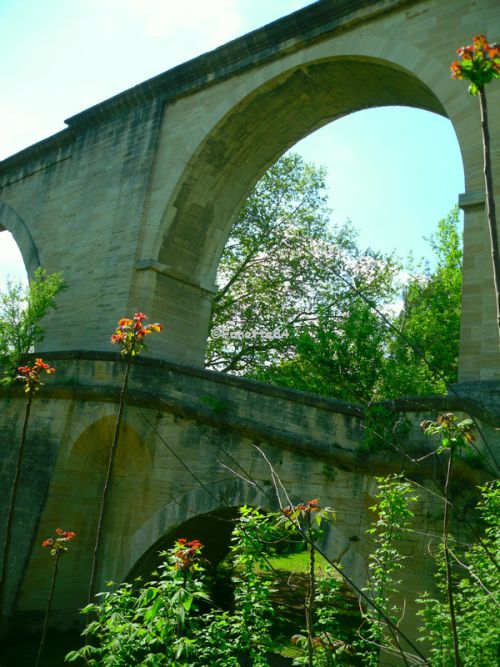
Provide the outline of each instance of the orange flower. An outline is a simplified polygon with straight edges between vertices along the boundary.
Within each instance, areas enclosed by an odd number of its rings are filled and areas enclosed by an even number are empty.
[[[25,383],[25,392],[36,391],[43,384],[40,379],[40,376],[43,371],[49,374],[55,373],[55,368],[50,367],[48,364],[43,362],[43,359],[37,358],[33,366],[22,366],[18,367],[19,374],[16,379]]]
[[[500,78],[500,46],[497,44],[489,44],[484,34],[474,36],[472,45],[460,47],[457,52],[462,61],[454,61],[451,65],[451,76],[455,79],[467,79],[471,82],[469,87],[469,91],[472,95],[476,95],[486,84],[491,82],[495,78]]]
[[[462,79],[463,77],[462,67],[460,63],[458,61],[454,61],[451,65],[450,68],[452,73],[451,74],[452,78],[457,79]]]
[[[56,556],[60,556],[68,550],[66,543],[74,539],[77,535],[72,531],[65,531],[60,528],[56,528],[55,532],[58,537],[54,538],[48,538],[42,542],[42,547],[47,548],[51,548],[51,555]]]
[[[473,45],[476,50],[476,51],[483,50],[487,49],[489,46],[487,39],[483,34],[479,34],[472,38]]]
[[[136,356],[145,346],[143,340],[145,336],[155,332],[162,332],[163,326],[158,323],[149,324],[143,326],[142,322],[149,318],[143,313],[139,312],[134,314],[134,319],[124,318],[119,320],[118,325],[111,337],[111,343],[116,344],[120,344],[122,348],[121,354],[125,356]]]

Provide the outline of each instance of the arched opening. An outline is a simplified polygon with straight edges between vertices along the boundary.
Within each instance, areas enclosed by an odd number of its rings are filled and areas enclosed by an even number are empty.
[[[178,211],[157,258],[166,265],[182,267],[183,272],[204,280],[214,278],[218,261],[239,205],[261,175],[277,158],[298,141],[323,126],[352,112],[377,106],[406,105],[446,115],[443,106],[429,88],[413,74],[393,64],[373,58],[334,58],[330,60],[314,62],[286,72],[255,91],[236,107],[215,129],[195,157],[177,194],[175,204]],[[208,192],[210,200],[202,206]]]
[[[198,603],[195,615],[202,614],[214,608],[229,613],[242,613],[242,595],[247,595],[245,605],[253,603],[259,605],[252,593],[255,587],[260,590],[270,589],[269,602],[274,611],[269,618],[270,623],[267,630],[273,639],[272,664],[286,656],[294,655],[292,636],[300,632],[305,623],[305,608],[308,598],[310,581],[309,576],[310,556],[308,548],[298,532],[286,527],[280,519],[282,513],[270,514],[258,510],[257,522],[249,521],[251,509],[245,507],[245,523],[239,525],[240,534],[232,532],[239,524],[240,508],[228,507],[223,510],[193,516],[162,537],[149,549],[135,566],[127,579],[138,587],[162,577],[174,576],[175,564],[170,570],[161,568],[166,559],[158,553],[167,550],[171,557],[178,558],[181,537],[183,544],[199,540],[203,546],[199,557],[203,572],[200,581],[209,598]],[[330,591],[329,603],[339,637],[350,644],[355,638],[357,630],[361,623],[358,598],[349,591],[339,575],[335,575],[321,555],[316,554],[314,573],[319,592]],[[336,527],[330,527],[317,542],[323,550]],[[259,532],[259,517],[263,517],[267,527]],[[238,547],[236,553],[229,549],[230,545]]]
[[[396,105],[426,110],[446,117],[446,111],[434,92],[412,72],[380,58],[356,57],[335,57],[305,64],[283,73],[255,90],[227,114],[207,137],[187,166],[177,189],[166,210],[162,238],[157,257],[164,270],[156,275],[154,311],[171,324],[168,354],[180,360],[202,363],[215,279],[220,257],[234,221],[243,202],[259,178],[276,159],[302,138],[335,120],[364,109]],[[189,328],[185,319],[189,313]]]
[[[460,225],[454,208],[464,184],[457,141],[450,121],[436,114],[406,107],[386,107],[366,110],[339,119],[317,131],[292,148],[263,176],[239,213],[219,265],[206,360],[206,367],[343,400],[361,403],[404,395],[446,392],[444,376],[450,384],[456,382],[460,316],[461,258]],[[423,311],[436,318],[430,341],[414,309],[418,289]],[[300,153],[312,161],[319,145],[328,146],[333,157],[327,163],[327,176],[314,162],[304,163]],[[404,348],[403,340],[395,338],[400,323],[406,323],[416,350]],[[417,351],[425,349],[436,370],[429,369]],[[353,208],[354,226],[345,226],[350,202]],[[389,331],[380,313],[390,317],[395,329]],[[431,292],[441,292],[438,313]],[[447,279],[435,269],[447,266]],[[395,365],[404,362],[405,376]]]
[[[157,570],[163,559],[159,554],[170,548],[178,538],[184,538],[189,541],[197,539],[204,545],[204,557],[212,568],[226,557],[229,551],[232,531],[239,514],[238,508],[229,507],[209,513],[198,514],[187,520],[164,535],[143,554],[127,576],[127,580],[131,581],[140,576],[143,580],[150,576],[152,572]]]

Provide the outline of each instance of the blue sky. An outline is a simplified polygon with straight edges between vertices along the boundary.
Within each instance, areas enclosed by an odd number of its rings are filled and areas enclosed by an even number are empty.
[[[307,0],[187,0],[180,3],[155,0],[0,0],[0,47],[2,103],[0,107],[0,160],[65,127],[64,119],[131,86],[243,34],[311,3]],[[426,255],[428,247],[422,237],[431,234],[438,220],[450,210],[463,190],[463,173],[458,145],[450,122],[434,114],[413,109],[387,108],[364,111],[338,120],[300,142],[296,147],[306,159],[327,166],[333,220],[341,224],[348,218],[360,230],[360,244],[388,252],[394,249],[404,257],[411,250],[418,256]],[[7,275],[15,277],[23,273],[22,263],[8,234],[0,233],[0,286]]]

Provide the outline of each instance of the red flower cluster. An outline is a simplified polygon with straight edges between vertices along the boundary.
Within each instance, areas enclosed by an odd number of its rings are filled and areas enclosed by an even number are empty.
[[[25,392],[36,391],[42,384],[40,376],[43,371],[49,374],[55,373],[55,368],[50,367],[48,364],[43,362],[43,359],[37,358],[33,366],[22,366],[18,367],[19,375],[15,378],[25,383]]]
[[[459,48],[457,52],[462,61],[454,61],[451,65],[451,76],[455,79],[467,79],[471,81],[469,91],[472,95],[476,95],[481,87],[482,88],[494,78],[500,78],[500,44],[492,43],[488,43],[487,38],[481,34],[473,37],[473,44]]]
[[[144,346],[143,340],[146,336],[155,332],[161,332],[164,327],[160,324],[156,323],[144,325],[143,321],[149,318],[144,314],[139,312],[135,314],[133,319],[125,318],[120,319],[114,333],[111,337],[112,344],[120,344],[123,348],[121,354],[128,356],[135,356]]]
[[[302,512],[311,513],[319,510],[319,497],[318,499],[310,500],[305,503],[299,504],[295,506],[288,506],[283,509],[283,514],[287,517],[291,517],[294,513],[298,512]]]
[[[184,538],[179,538],[176,542],[176,550],[174,553],[177,560],[176,564],[175,564],[178,569],[186,570],[191,568],[196,561],[200,556],[203,545],[199,540],[195,539],[189,542]]]
[[[72,531],[63,531],[60,527],[54,530],[58,537],[54,538],[48,538],[42,542],[42,547],[51,549],[51,555],[60,555],[68,550],[66,544],[76,538],[76,534]]]

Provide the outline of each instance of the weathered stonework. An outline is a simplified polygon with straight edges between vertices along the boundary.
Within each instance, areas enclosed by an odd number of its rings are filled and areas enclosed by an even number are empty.
[[[480,445],[488,459],[492,445],[498,447],[498,413],[484,410],[480,401],[446,398],[424,398],[388,403],[387,407],[407,416],[412,424],[403,447],[376,455],[363,449],[364,417],[362,407],[185,366],[139,358],[133,365],[125,421],[112,481],[110,508],[104,531],[103,555],[97,588],[103,589],[107,580],[119,581],[148,572],[157,552],[195,516],[206,516],[200,525],[210,535],[212,514],[248,503],[275,510],[277,503],[269,467],[256,446],[264,452],[293,501],[316,497],[336,509],[337,521],[325,547],[332,558],[340,557],[347,574],[360,585],[364,584],[370,539],[365,533],[370,524],[376,488],[373,476],[403,470],[423,486],[422,499],[415,510],[417,531],[403,545],[410,557],[403,586],[407,599],[407,630],[411,631],[414,621],[413,589],[433,586],[426,551],[430,534],[439,534],[442,509],[436,498],[431,480],[440,474],[440,460],[434,457],[417,464],[414,459],[428,453],[430,445],[418,426],[420,419],[444,410],[465,411],[478,419],[490,449]],[[19,501],[7,592],[13,629],[36,629],[42,617],[52,563],[40,544],[58,526],[77,532],[77,539],[64,560],[54,602],[52,624],[62,630],[82,622],[75,611],[85,604],[99,504],[124,364],[115,353],[48,353],[46,357],[57,369],[34,401]],[[0,482],[4,489],[12,478],[16,443],[21,429],[25,397],[20,387],[0,390],[1,457],[4,462]],[[492,477],[484,460],[473,463],[458,462],[455,468],[456,483],[463,486],[457,511],[466,512],[470,488]],[[468,519],[460,514],[460,530],[467,536]],[[5,514],[6,497],[1,497],[0,514]]]
[[[490,380],[500,378],[500,369],[487,227],[485,221],[478,101],[467,94],[466,84],[450,80],[448,67],[456,46],[466,43],[480,30],[494,38],[500,34],[500,20],[496,0],[442,0],[322,1],[154,78],[68,119],[67,129],[5,160],[0,167],[0,225],[13,232],[30,272],[39,262],[49,271],[63,271],[69,288],[60,298],[60,311],[48,318],[45,350],[83,349],[106,350],[108,333],[119,316],[140,308],[168,324],[169,334],[154,351],[160,357],[198,365],[202,362],[218,261],[238,209],[263,171],[297,140],[336,118],[366,107],[394,104],[416,106],[448,117],[453,123],[461,149],[467,191],[461,200],[465,213],[464,291],[460,368],[461,380]],[[500,173],[500,114],[490,113],[494,176]],[[500,86],[493,84],[487,90],[492,111],[500,106]],[[494,177],[497,198],[500,177]]]
[[[40,349],[58,368],[36,400],[15,530],[8,599],[14,626],[39,623],[45,604],[50,562],[38,544],[58,526],[76,531],[79,539],[64,560],[63,581],[55,593],[53,623],[61,627],[79,622],[74,610],[85,602],[98,503],[123,367],[109,351],[109,335],[119,317],[141,310],[165,324],[167,331],[152,342],[150,353],[157,361],[140,360],[134,368],[124,431],[113,482],[99,586],[109,579],[120,581],[145,566],[154,549],[191,517],[247,502],[273,506],[269,469],[253,444],[260,443],[294,500],[317,497],[337,510],[338,524],[327,545],[331,556],[341,556],[346,569],[360,584],[366,576],[367,530],[375,488],[374,475],[404,467],[426,486],[436,464],[431,458],[425,468],[409,460],[424,447],[416,423],[442,409],[461,410],[478,418],[488,441],[488,457],[498,445],[500,363],[487,229],[485,219],[478,102],[467,95],[465,84],[449,80],[448,69],[455,48],[483,31],[492,39],[500,38],[500,16],[496,0],[324,0],[137,86],[68,120],[68,128],[4,161],[0,167],[0,227],[12,231],[30,274],[38,266],[63,273],[69,289],[58,298],[59,309],[46,318],[46,338]],[[450,118],[461,148],[467,191],[460,200],[465,213],[464,283],[459,386],[448,399],[416,399],[396,405],[414,422],[405,454],[362,457],[356,449],[363,436],[361,408],[172,364],[202,364],[218,261],[240,205],[264,171],[297,140],[334,119],[363,108],[393,104],[416,106]],[[24,399],[19,389],[0,392],[1,474],[6,486],[11,478],[15,444],[20,433]],[[431,581],[424,557],[428,538],[413,536],[406,548],[411,556],[403,584],[408,596]],[[415,513],[423,532],[439,532],[440,506],[426,493]],[[492,158],[497,201],[500,190],[500,113],[491,113]],[[463,464],[457,468],[458,480],[477,483],[489,477],[484,463],[479,467]],[[500,84],[488,89],[491,110],[500,109]],[[174,450],[205,485],[201,487],[161,440]],[[414,620],[410,603],[406,621],[410,631]],[[242,481],[247,473],[257,480],[258,486]]]

